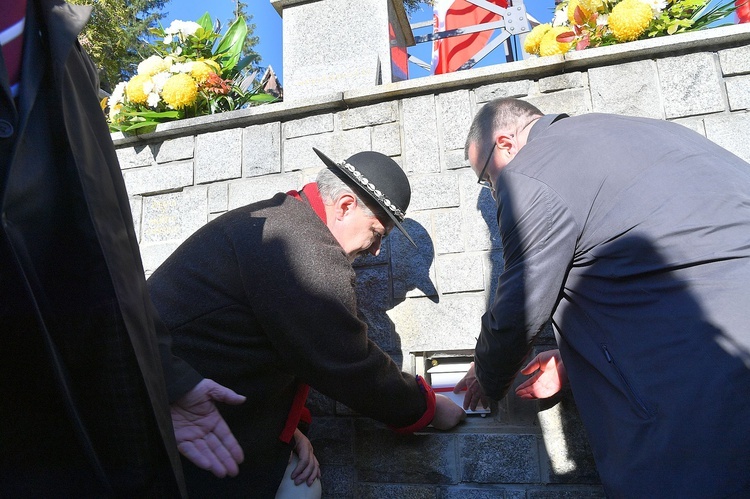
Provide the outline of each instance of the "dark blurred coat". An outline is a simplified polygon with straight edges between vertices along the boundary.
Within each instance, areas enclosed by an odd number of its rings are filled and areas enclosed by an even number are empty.
[[[0,497],[91,497],[176,497],[181,476],[158,351],[154,313],[147,291],[129,204],[114,148],[97,98],[98,82],[95,69],[75,39],[89,17],[90,7],[71,6],[59,0],[30,0],[25,29],[22,87],[16,108],[10,95],[4,64],[0,64],[0,118],[13,128],[13,135],[0,139],[0,205],[3,213],[0,240]]]
[[[527,143],[497,177],[498,213],[505,265],[492,309],[485,315],[476,353],[478,379],[489,396],[502,397],[530,349],[530,342],[550,317],[557,332],[561,353],[606,492],[613,497],[746,497],[750,490],[750,224],[750,165],[686,127],[665,121],[597,114],[574,117],[544,116],[532,127]]]

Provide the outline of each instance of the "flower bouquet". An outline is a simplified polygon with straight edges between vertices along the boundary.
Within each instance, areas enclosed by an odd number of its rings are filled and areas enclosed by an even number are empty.
[[[242,48],[247,33],[247,24],[243,18],[236,19],[221,38],[214,32],[211,18],[207,12],[196,22],[174,20],[166,30],[162,27],[152,30],[152,34],[163,39],[150,46],[155,53],[140,63],[134,76],[127,81],[119,82],[104,104],[108,109],[108,121],[111,132],[152,131],[158,123],[238,109],[251,105],[276,100],[275,96],[263,93],[259,85],[251,88],[255,82],[254,74],[248,74],[245,70],[250,58],[240,59]]]
[[[580,50],[590,47],[595,47],[684,32],[695,31],[706,28],[713,23],[726,17],[736,10],[735,0],[731,0],[709,9],[710,0],[564,0],[556,8],[552,22],[535,26],[524,41],[524,50],[528,53],[541,56],[565,53],[571,50]]]

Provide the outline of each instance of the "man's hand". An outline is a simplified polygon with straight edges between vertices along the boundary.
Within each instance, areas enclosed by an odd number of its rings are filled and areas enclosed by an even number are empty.
[[[549,398],[559,392],[567,381],[567,374],[558,350],[549,350],[541,353],[534,358],[525,368],[521,370],[522,374],[528,375],[537,372],[534,376],[525,381],[516,388],[516,393],[518,397],[525,399]]]
[[[294,441],[295,443],[294,452],[299,458],[297,465],[291,474],[291,478],[294,482],[296,486],[306,482],[307,486],[311,486],[315,480],[320,477],[320,469],[318,461],[314,454],[312,445],[308,438],[297,428],[294,434]]]
[[[239,473],[238,465],[244,460],[243,451],[216,407],[213,401],[219,401],[233,406],[245,402],[245,397],[208,379],[204,379],[170,406],[172,420],[178,448],[180,453],[201,469],[211,471],[216,477],[235,476]]]
[[[449,430],[466,418],[466,414],[462,408],[456,404],[449,398],[440,394],[436,394],[436,406],[434,418],[431,423],[434,428],[441,430]]]
[[[488,409],[490,401],[484,393],[476,377],[474,363],[472,362],[465,376],[455,385],[453,392],[457,394],[464,390],[467,392],[464,399],[463,408],[466,409],[476,410],[477,405],[481,401],[483,407]]]

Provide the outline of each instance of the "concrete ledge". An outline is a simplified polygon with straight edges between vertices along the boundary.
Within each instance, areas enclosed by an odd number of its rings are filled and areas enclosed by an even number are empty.
[[[281,120],[286,121],[309,114],[345,109],[347,107],[341,91],[329,94],[315,97],[308,100],[291,103],[287,102],[270,103],[239,110],[187,119],[174,121],[158,125],[155,132],[131,135],[126,135],[118,132],[111,134],[115,146],[162,140],[168,138],[223,130],[231,128],[241,127]]]

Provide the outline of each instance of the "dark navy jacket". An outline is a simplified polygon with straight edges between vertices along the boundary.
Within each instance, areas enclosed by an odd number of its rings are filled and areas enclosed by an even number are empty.
[[[488,394],[501,398],[530,350],[530,342],[551,316],[569,378],[606,492],[613,497],[721,497],[750,495],[750,165],[703,137],[679,124],[656,120],[600,114],[573,117],[545,116],[533,126],[527,143],[497,177],[498,215],[505,261],[494,303],[484,318],[476,354],[478,378]]]

